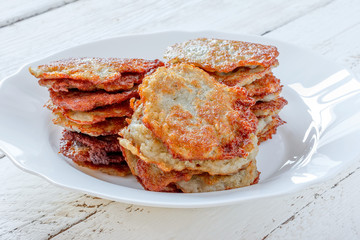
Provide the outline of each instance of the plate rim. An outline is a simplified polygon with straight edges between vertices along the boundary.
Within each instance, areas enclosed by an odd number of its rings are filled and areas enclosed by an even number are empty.
[[[40,177],[55,185],[68,189],[79,191],[91,195],[107,199],[118,201],[129,204],[136,204],[144,206],[174,208],[196,208],[222,206],[233,204],[238,204],[250,200],[271,198],[271,197],[287,195],[328,180],[350,165],[356,158],[347,161],[342,163],[341,170],[335,171],[302,184],[295,185],[290,190],[282,191],[278,191],[266,194],[259,197],[249,196],[242,197],[235,199],[232,198],[227,201],[202,203],[189,201],[180,203],[178,202],[152,202],[141,200],[137,201],[133,199],[116,198],[105,194],[91,192],[77,187],[70,186],[54,180],[43,174],[35,171],[27,166],[16,160],[4,146],[2,146],[2,142],[0,140],[0,150],[19,168],[24,171]],[[32,64],[39,62],[51,57],[58,55],[63,52],[93,44],[99,44],[106,41],[118,39],[126,37],[134,37],[164,34],[199,34],[230,35],[235,35],[239,37],[247,37],[268,40],[274,42],[278,42],[288,46],[294,47],[298,49],[302,49],[308,53],[317,57],[328,63],[330,63],[348,71],[355,79],[357,79],[356,75],[347,68],[327,59],[323,56],[315,53],[306,48],[294,45],[277,39],[261,36],[231,32],[208,31],[159,31],[142,34],[143,33],[118,35],[117,37],[106,38],[82,44],[61,50],[30,62],[24,64],[14,73],[5,78],[0,81],[0,91],[4,83],[15,77],[19,74],[26,68]],[[208,193],[191,193],[192,196],[202,195]],[[159,193],[162,194],[170,194],[177,197],[179,194],[175,193]],[[190,194],[179,193],[182,195],[188,195]],[[137,191],[139,189],[132,189]],[[356,156],[359,157],[360,153]],[[140,191],[149,192],[144,190]]]

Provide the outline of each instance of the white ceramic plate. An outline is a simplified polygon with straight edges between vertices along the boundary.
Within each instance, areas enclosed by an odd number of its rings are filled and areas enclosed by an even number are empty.
[[[145,35],[127,36],[104,40],[72,48],[24,66],[17,73],[1,82],[0,87],[0,147],[15,164],[22,169],[40,176],[55,184],[93,195],[122,202],[149,206],[170,207],[204,207],[225,205],[284,194],[296,191],[317,182],[322,181],[340,171],[359,156],[360,150],[356,143],[360,136],[360,83],[349,71],[310,52],[286,43],[261,37],[213,32],[165,32]],[[143,58],[152,59],[161,57],[166,47],[172,44],[197,37],[211,37],[240,40],[275,45],[280,53],[280,66],[274,70],[275,75],[280,78],[284,87],[282,95],[290,102],[280,114],[287,124],[279,128],[278,133],[270,140],[262,144],[257,159],[261,175],[259,184],[239,189],[199,194],[163,193],[145,191],[132,176],[124,178],[111,176],[76,166],[70,161],[58,154],[58,150],[61,128],[53,125],[50,119],[50,112],[42,107],[48,98],[47,89],[39,86],[36,79],[29,74],[28,67],[63,58],[87,56]]]

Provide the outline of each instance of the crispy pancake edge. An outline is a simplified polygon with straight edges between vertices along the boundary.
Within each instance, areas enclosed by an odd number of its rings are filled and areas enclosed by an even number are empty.
[[[205,70],[211,72],[230,72],[239,67],[246,66],[262,66],[267,67],[271,66],[279,54],[275,46],[239,41],[207,38],[200,38],[194,39],[182,43],[178,43],[168,47],[164,54],[164,58],[168,60],[171,64],[183,62],[192,64]]]
[[[154,74],[145,78],[139,90],[140,96],[144,105],[144,112],[143,123],[159,138],[165,143],[174,157],[186,160],[215,159],[231,158],[237,156],[246,156],[247,152],[244,148],[249,140],[249,135],[256,130],[257,118],[247,109],[255,102],[247,96],[245,90],[241,88],[230,88],[218,83],[204,71],[191,65],[185,64],[180,64],[169,68],[158,68]]]

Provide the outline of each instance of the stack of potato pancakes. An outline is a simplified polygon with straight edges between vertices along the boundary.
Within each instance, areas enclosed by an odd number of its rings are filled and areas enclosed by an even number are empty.
[[[183,192],[206,192],[237,188],[257,183],[259,176],[256,166],[256,157],[258,150],[258,143],[267,140],[283,122],[277,114],[288,102],[279,96],[282,89],[280,81],[272,75],[272,68],[278,65],[277,57],[279,53],[275,47],[237,41],[200,38],[169,47],[164,56],[168,61],[167,67],[160,67],[153,74],[146,77],[139,88],[140,100],[134,104],[134,112],[130,124],[120,132],[120,143],[127,162],[131,170],[145,189],[154,191]]]
[[[256,157],[260,143],[272,138],[279,126],[285,123],[278,115],[280,111],[288,102],[280,96],[282,89],[281,81],[272,74],[272,69],[279,64],[277,58],[279,54],[276,47],[240,41],[200,38],[169,46],[163,57],[169,62],[165,65],[158,60],[82,58],[55,62],[30,70],[33,75],[39,78],[40,85],[48,87],[51,99],[46,106],[53,111],[54,123],[65,127],[60,152],[80,165],[101,170],[110,174],[126,175],[130,170],[146,190],[169,192],[204,192],[224,190],[242,187],[257,183],[259,179],[259,173],[256,166]]]
[[[94,58],[79,58],[62,60],[30,69],[31,74],[40,79],[38,84],[49,88],[50,99],[46,105],[53,113],[53,122],[65,128],[62,139],[61,153],[79,165],[99,170],[114,175],[124,176],[130,173],[121,151],[117,138],[120,130],[127,125],[126,118],[131,116],[133,111],[130,107],[129,100],[138,96],[138,87],[145,75],[153,71],[164,64],[158,60],[151,61],[140,59]]]
[[[277,58],[279,54],[276,47],[272,46],[246,42],[215,39],[199,38],[169,47],[165,53],[164,58],[168,60],[171,64],[182,63],[189,63],[202,69],[215,78],[215,80],[230,87],[244,87],[247,91],[249,96],[255,100],[256,104],[251,106],[251,110],[258,118],[258,124],[257,135],[260,143],[271,138],[272,134],[275,134],[278,127],[285,123],[278,115],[280,111],[287,103],[285,99],[279,96],[283,87],[278,79],[272,74],[272,69],[279,64]]]

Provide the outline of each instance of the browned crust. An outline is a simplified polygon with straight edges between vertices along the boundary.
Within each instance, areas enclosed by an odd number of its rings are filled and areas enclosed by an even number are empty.
[[[78,133],[72,132],[65,130],[61,141],[60,153],[74,161],[77,165],[106,173],[110,175],[125,176],[131,173],[124,159],[117,139],[117,135],[97,138]]]
[[[48,64],[37,66],[39,67],[29,69],[31,74],[38,78],[45,79],[64,79],[83,80],[92,82],[94,84],[102,84],[114,82],[121,78],[122,73],[139,73],[144,74],[157,68],[157,67],[165,65],[159,60],[132,59],[110,58],[104,58],[95,57],[91,58],[70,58],[52,62]]]
[[[81,91],[91,91],[100,90],[111,91],[128,90],[134,87],[135,84],[140,84],[145,74],[129,73],[123,73],[120,78],[109,83],[95,84],[90,81],[84,80],[62,79],[40,79],[38,82],[40,86],[48,87],[57,92],[60,91],[66,92],[72,89],[77,89]]]
[[[265,127],[263,131],[262,131],[257,134],[258,140],[258,144],[259,144],[267,140],[272,139],[272,135],[276,134],[277,130],[278,127],[286,123],[286,122],[281,119],[278,115],[276,115],[272,117],[273,120]]]
[[[279,90],[275,92],[258,95],[255,95],[250,98],[254,99],[257,102],[269,102],[278,98],[279,97],[282,90],[282,89]]]
[[[237,181],[235,181],[231,184],[232,183],[228,184],[229,178],[233,177],[230,175],[211,175],[207,173],[197,174],[199,175],[193,175],[194,180],[197,182],[202,182],[204,185],[209,186],[213,186],[219,184],[224,185],[217,189],[212,189],[211,191],[227,190],[237,188],[243,187],[255,184],[257,184],[259,180],[260,172],[258,172],[256,167],[256,163],[255,161],[251,161],[245,168],[239,171],[241,172],[245,172],[246,176],[242,178]],[[182,184],[178,183],[176,183],[176,184],[181,191],[186,192],[195,192],[193,191],[188,189],[184,186],[185,188],[182,187]]]
[[[205,70],[211,72],[223,72],[228,73],[239,67],[246,66],[257,66],[270,67],[276,60],[276,58],[279,54],[276,47],[272,46],[240,41],[205,38],[199,38],[176,44],[167,48],[163,58],[167,59],[170,63],[179,63],[184,62],[192,64]]]
[[[236,86],[244,86],[250,84],[254,81],[263,77],[267,74],[271,73],[272,68],[278,66],[278,62],[277,60],[270,66],[265,68],[261,66],[255,67],[257,68],[243,67],[239,67],[235,69],[231,72],[229,73],[213,72],[209,72],[209,74],[213,76],[217,81],[221,83],[231,87]]]
[[[259,98],[261,98],[269,94],[275,93],[281,91],[282,87],[284,87],[280,84],[280,80],[277,78],[271,73],[270,73],[261,78],[256,80],[250,84],[245,86],[249,96]]]
[[[251,111],[258,117],[263,117],[267,116],[274,115],[278,114],[283,107],[289,102],[282,97],[279,97],[269,102],[258,102],[254,105],[251,107]]]
[[[255,116],[249,111],[249,106],[255,103],[247,95],[245,89],[238,87],[230,88],[218,83],[204,71],[191,65],[185,64],[181,64],[168,68],[160,68],[153,74],[145,78],[139,90],[141,100],[144,104],[144,114],[143,121],[144,125],[152,131],[156,137],[160,138],[168,148],[172,155],[176,158],[184,160],[203,160],[230,159],[228,158],[247,156],[251,135],[256,130],[257,120]],[[177,94],[182,91],[186,91],[194,97],[194,100],[185,103],[197,113],[192,114],[183,106],[175,101],[168,112],[162,108],[160,99],[165,98],[177,98]],[[211,90],[205,93],[201,90],[196,94],[197,89],[204,89],[205,86]]]
[[[186,181],[190,180],[194,172],[184,170],[180,172],[176,171],[165,172],[159,169],[156,165],[147,163],[140,159],[138,159],[136,167],[137,168],[138,176],[141,180],[142,184],[146,190],[155,191],[162,191],[166,190],[166,187],[175,182],[183,180]]]
[[[60,152],[69,155],[77,155],[76,160],[83,161],[89,161],[95,164],[103,164],[107,165],[111,163],[121,162],[125,160],[121,152],[120,145],[118,141],[118,135],[112,135],[101,137],[94,137],[84,134],[66,130],[64,130],[62,135]]]
[[[171,171],[167,172],[163,171],[153,164],[147,163],[131,153],[128,149],[122,148],[125,159],[133,174],[144,188],[145,189],[150,191],[165,192],[182,192],[181,188],[177,186],[177,182],[184,181],[188,181],[194,176],[196,176],[207,185],[212,185],[222,181],[226,181],[226,178],[231,175],[211,175],[205,172],[193,171],[189,170],[177,171]],[[259,179],[259,173],[256,169],[256,164],[251,162],[241,170],[255,171],[257,177],[249,184],[256,184]]]
[[[160,169],[155,165],[150,163],[147,163],[131,153],[130,151],[122,147],[121,147],[123,154],[128,165],[132,173],[136,177],[138,181],[145,189],[150,191],[165,192],[179,192],[173,183],[181,180],[189,180],[196,171],[173,171],[165,172]]]
[[[126,117],[118,118],[108,118],[106,121],[100,122],[93,124],[80,124],[70,121],[64,117],[64,115],[60,112],[53,112],[54,117],[53,119],[53,123],[57,125],[61,126],[69,130],[79,132],[90,135],[91,136],[101,136],[112,135],[117,134],[120,130],[126,126],[127,126]]]
[[[82,124],[92,124],[104,121],[109,118],[120,117],[131,117],[133,111],[128,100],[117,104],[110,105],[103,107],[96,108],[92,110],[84,112],[82,111],[74,111],[60,108],[52,104],[51,99],[45,106],[53,112],[61,112],[64,117],[71,121],[75,123]]]
[[[49,88],[50,96],[51,100],[55,105],[64,109],[67,109],[75,111],[89,111],[95,108],[104,106],[114,104],[120,103],[129,99],[133,97],[138,97],[138,92],[136,87],[132,89],[127,91],[111,93],[100,90],[92,92],[85,92],[74,90],[67,92],[56,92]]]
[[[132,173],[131,172],[129,168],[125,162],[117,163],[112,163],[108,165],[102,165],[104,164],[96,165],[90,162],[83,161],[79,161],[73,160],[73,162],[82,167],[85,167],[94,170],[100,171],[106,174],[111,175],[123,177],[128,175]]]

